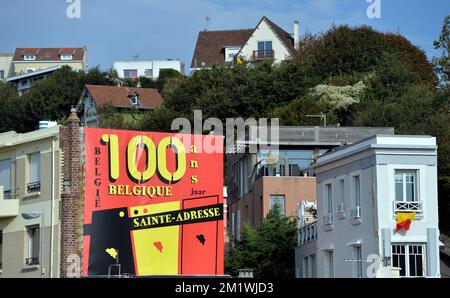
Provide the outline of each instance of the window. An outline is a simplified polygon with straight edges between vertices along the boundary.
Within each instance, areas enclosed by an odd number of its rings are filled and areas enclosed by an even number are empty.
[[[309,266],[308,257],[304,257],[303,260],[303,278],[308,278],[309,276]]]
[[[421,244],[396,244],[392,246],[392,263],[393,267],[397,267],[401,268],[400,272],[400,276],[405,277],[422,277],[426,275],[424,262],[425,258],[425,246]]]
[[[316,278],[317,277],[316,270],[316,261],[315,254],[314,254],[310,256],[310,264],[311,268],[310,273],[311,271],[311,276],[312,278]]]
[[[11,197],[11,162],[10,158],[5,160],[1,160],[0,163],[0,185],[4,187],[3,188],[4,199],[10,199]]]
[[[278,205],[282,214],[285,215],[286,215],[285,210],[285,196],[283,195],[271,195],[270,198],[270,210],[273,210],[275,206],[275,204],[279,204]]]
[[[272,43],[272,41],[261,41],[259,42],[258,43],[258,47],[255,58],[260,59],[262,59],[273,58]]]
[[[354,270],[353,268],[355,278],[362,278],[363,276],[363,266],[362,247],[358,245],[353,247],[353,257],[355,261],[354,264]]]
[[[89,96],[89,100],[88,103],[89,101],[88,107],[90,108],[95,107],[95,102],[92,96]]]
[[[144,74],[144,76],[148,78],[152,78],[153,76],[153,69],[145,69]]]
[[[26,259],[26,265],[35,265],[39,264],[39,260],[40,240],[40,231],[39,226],[35,225],[36,226],[31,226],[27,227],[28,243],[28,255]]]
[[[28,80],[22,80],[20,84],[22,85],[20,86],[27,86],[28,84]]]
[[[396,170],[395,173],[395,197],[396,201],[405,202],[418,202],[417,187],[417,171],[413,170],[412,171]]]
[[[29,155],[29,165],[28,180],[27,189],[29,193],[36,192],[40,191],[41,184],[41,180],[40,173],[41,165],[40,152],[38,152]]]
[[[355,208],[359,208],[361,207],[360,192],[360,176],[355,176],[352,178],[353,190],[353,203]]]
[[[225,50],[225,62],[232,62],[234,59],[236,54],[239,52],[240,48],[238,47],[226,47]]]
[[[61,60],[72,60],[73,58],[72,54],[61,54],[60,57]]]
[[[326,184],[325,187],[325,192],[326,198],[325,202],[326,202],[325,210],[326,214],[331,214],[333,213],[332,204],[332,184]]]
[[[4,78],[4,70],[0,70],[0,80],[3,80]]]
[[[339,186],[340,200],[341,204],[345,204],[345,180],[343,179],[341,180],[339,180]]]
[[[137,70],[135,69],[126,69],[122,72],[124,72],[124,78],[137,78]]]
[[[29,61],[35,60],[36,59],[36,55],[32,54],[28,54],[24,55],[24,60]]]
[[[334,252],[332,251],[326,251],[325,254],[325,277],[332,278],[334,278]]]

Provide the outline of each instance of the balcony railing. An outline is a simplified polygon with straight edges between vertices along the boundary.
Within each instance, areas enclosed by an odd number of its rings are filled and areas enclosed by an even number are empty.
[[[41,188],[41,182],[39,181],[35,182],[32,182],[27,184],[27,192],[30,193],[39,192]]]
[[[316,223],[312,223],[299,229],[299,235],[298,244],[301,245],[308,243],[316,239],[317,237],[317,225]]]
[[[25,263],[27,266],[38,265],[39,263],[39,257],[30,257],[32,258],[27,258],[25,259]]]
[[[313,177],[315,172],[310,168],[301,168],[296,164],[287,164],[287,166],[283,164],[279,164],[271,166],[265,165],[259,167],[256,177],[258,179],[264,176],[278,176],[299,177]]]
[[[393,207],[394,213],[401,212],[411,212],[422,213],[423,211],[423,206],[422,202],[406,202],[394,201],[394,209]]]
[[[274,51],[272,50],[255,50],[257,51],[253,51],[253,61],[270,60],[274,59]]]
[[[322,220],[322,224],[325,225],[332,225],[333,223],[333,214],[329,213],[331,214],[327,214],[323,216]]]
[[[358,206],[357,207],[351,210],[350,211],[350,218],[354,220],[359,219],[361,219],[362,215],[361,212],[361,208],[362,207]]]

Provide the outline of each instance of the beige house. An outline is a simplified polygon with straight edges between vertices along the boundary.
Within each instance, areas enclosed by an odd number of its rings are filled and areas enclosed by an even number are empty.
[[[13,53],[0,53],[0,81],[3,81],[7,79],[12,73],[12,69],[11,64],[13,56]]]
[[[59,142],[60,127],[54,127],[21,134],[9,132],[0,134],[0,277],[59,277],[59,248],[60,228],[59,209],[61,194],[61,161],[62,155]]]

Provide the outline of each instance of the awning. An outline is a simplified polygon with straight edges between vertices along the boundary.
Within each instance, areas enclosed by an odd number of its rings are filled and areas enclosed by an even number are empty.
[[[347,242],[347,246],[356,246],[361,245],[363,244],[363,240],[360,238],[356,239],[354,239],[348,243]]]
[[[330,251],[335,249],[334,244],[328,244],[324,246],[319,250],[322,251]]]

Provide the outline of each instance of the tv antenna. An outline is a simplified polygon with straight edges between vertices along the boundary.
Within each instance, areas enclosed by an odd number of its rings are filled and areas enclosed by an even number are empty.
[[[137,61],[138,57],[139,59],[139,54],[137,54],[131,57],[135,60],[133,61]]]
[[[209,25],[209,21],[210,23],[211,19],[207,14],[205,18],[206,22],[206,26],[205,30],[208,31]]]
[[[326,126],[327,126],[327,123],[326,116],[323,112],[319,112],[321,113],[317,115],[306,115],[306,117],[313,118],[319,118],[323,121],[323,125]]]

